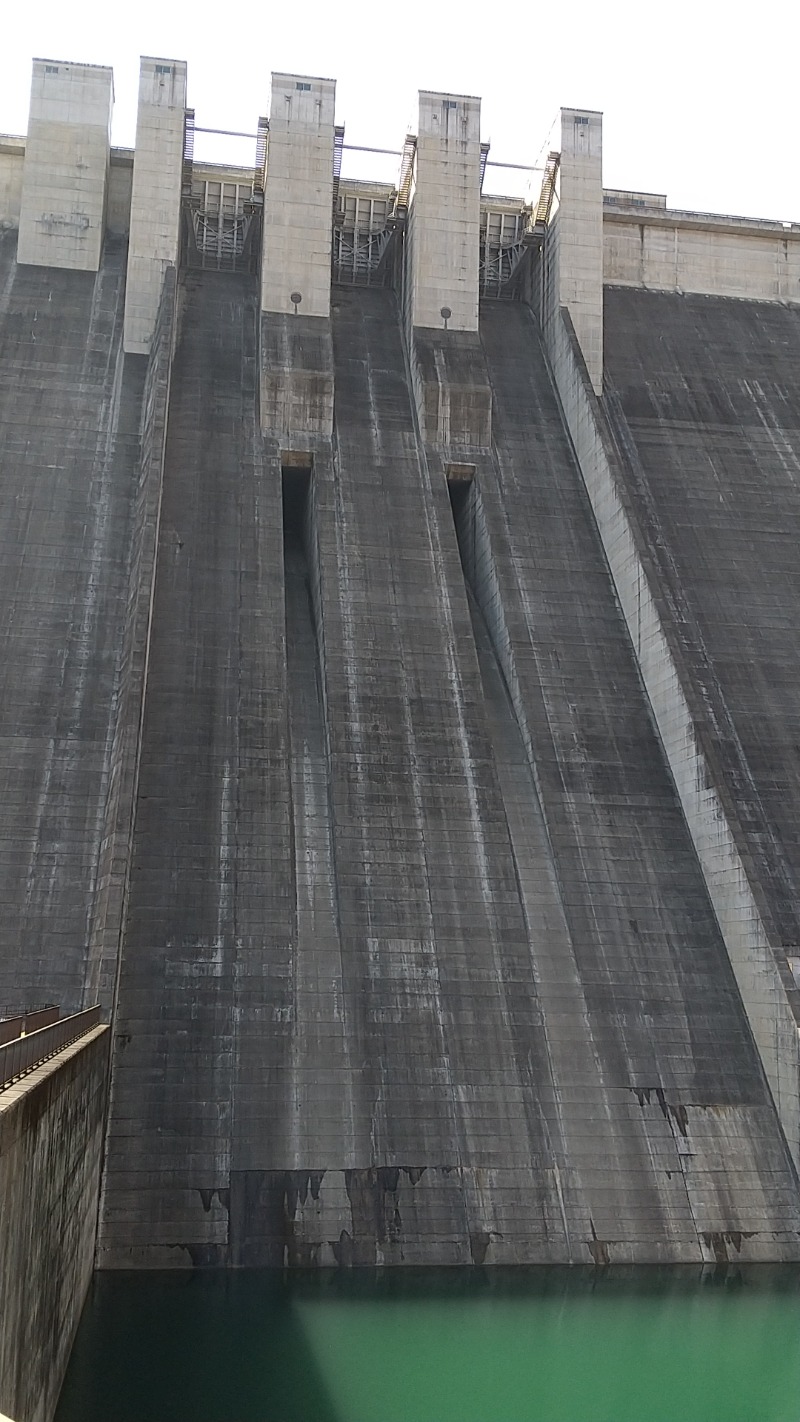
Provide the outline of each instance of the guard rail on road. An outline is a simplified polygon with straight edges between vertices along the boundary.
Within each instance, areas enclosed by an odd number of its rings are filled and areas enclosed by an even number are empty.
[[[0,1046],[0,1091],[99,1025],[101,1021],[101,1010],[99,1004],[83,1011],[61,1019],[17,1039]]]

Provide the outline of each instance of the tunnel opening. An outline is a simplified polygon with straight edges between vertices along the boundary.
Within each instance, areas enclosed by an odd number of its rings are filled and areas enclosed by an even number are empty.
[[[316,565],[313,532],[313,488],[311,457],[305,462],[282,463],[281,480],[287,687],[288,692],[290,745],[294,764],[294,749],[324,748],[324,716],[316,609],[313,583]]]
[[[282,516],[284,553],[288,552],[293,564],[299,558],[307,565],[307,554],[306,541],[308,510],[311,480],[311,466],[303,467],[288,467],[284,465],[282,469]]]

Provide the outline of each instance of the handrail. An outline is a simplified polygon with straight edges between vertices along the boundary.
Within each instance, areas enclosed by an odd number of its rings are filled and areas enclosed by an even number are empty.
[[[101,1010],[99,1004],[88,1009],[61,1019],[36,1031],[0,1046],[0,1091],[17,1079],[54,1055],[99,1025],[101,1018]]]
[[[0,1019],[0,1046],[18,1038],[22,1035],[31,1033],[55,1022],[60,1016],[60,1009],[56,1006],[51,1006],[30,1011]]]

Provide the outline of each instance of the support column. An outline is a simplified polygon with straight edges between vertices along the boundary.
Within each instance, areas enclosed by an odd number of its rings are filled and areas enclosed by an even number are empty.
[[[414,190],[407,226],[405,248],[404,312],[418,417],[427,443],[459,457],[466,448],[485,448],[491,439],[491,395],[478,334],[480,210],[480,99],[421,90]]]
[[[261,290],[261,428],[277,435],[285,448],[307,447],[309,436],[331,436],[333,415],[333,369],[330,315],[335,82],[331,80],[273,73],[264,202]]]
[[[569,309],[595,393],[602,394],[603,348],[603,225],[602,156],[602,113],[562,108],[562,125],[559,210],[557,216],[558,270],[558,304]]]
[[[177,264],[180,238],[180,213],[187,78],[186,64],[181,61],[141,57],[131,208],[123,345],[126,352],[149,354],[159,308],[164,272],[168,266]]]
[[[110,129],[113,100],[113,73],[108,67],[35,59],[33,63],[31,98],[23,177],[17,261],[22,263],[90,271],[99,270],[105,226],[106,197],[110,154]]]

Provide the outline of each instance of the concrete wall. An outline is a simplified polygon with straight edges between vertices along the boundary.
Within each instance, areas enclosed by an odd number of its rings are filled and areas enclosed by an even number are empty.
[[[667,211],[646,213],[616,212],[605,209],[603,231],[603,277],[608,284],[670,291],[800,303],[800,224],[787,225]]]
[[[125,352],[148,353],[157,319],[166,267],[177,264],[180,234],[180,214],[187,76],[186,63],[145,57],[141,59],[136,141],[133,172],[124,331]]]
[[[0,139],[0,227],[14,227],[18,226],[21,203],[25,144],[24,138],[9,136]]]
[[[270,108],[270,123],[264,205],[263,253],[261,308],[265,312],[294,313],[291,296],[295,291],[301,295],[300,312],[303,316],[329,317],[330,311],[330,278],[332,223],[335,81],[273,72]]]
[[[480,207],[480,99],[421,91],[419,97],[419,116],[414,197],[409,220],[410,235],[409,312],[412,326],[443,328],[442,308],[449,308],[448,329],[475,332],[478,328],[479,285],[478,280]]]
[[[110,151],[110,126],[113,101],[113,77],[110,68],[35,59],[34,63],[22,192],[18,260],[23,263],[95,271],[99,268],[105,225],[107,183]]]
[[[800,1164],[800,1033],[787,989],[790,985],[788,965],[772,947],[733,831],[715,784],[691,710],[690,690],[670,635],[669,623],[658,600],[659,591],[642,551],[641,537],[626,502],[601,404],[596,400],[568,314],[553,309],[545,312],[545,330],[550,359],[565,416],[647,692],[775,1104],[795,1165]]]
[[[93,1266],[107,1081],[109,1028],[101,1026],[0,1094],[0,1406],[16,1422],[49,1422],[53,1415]]]

